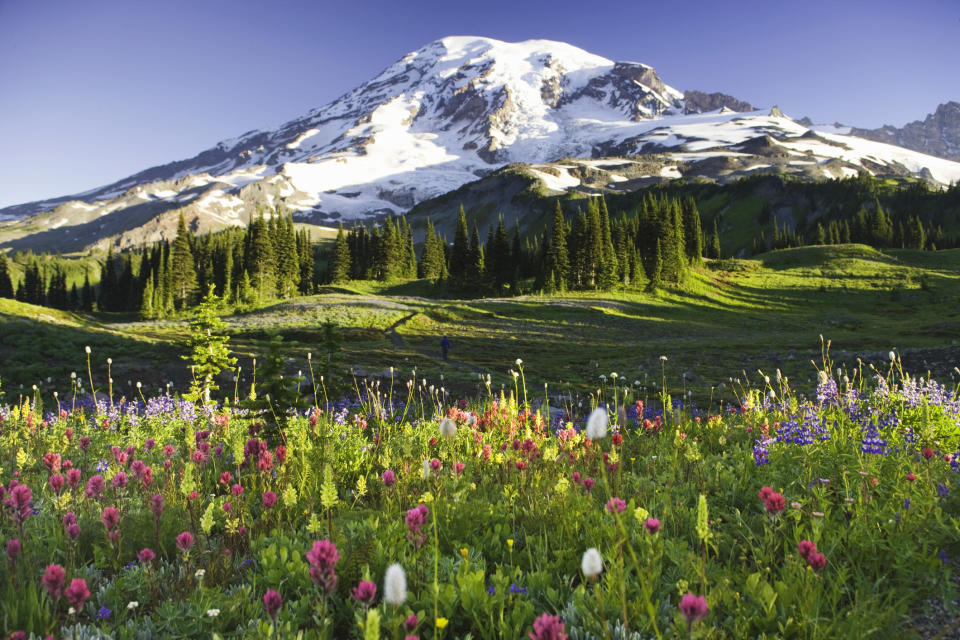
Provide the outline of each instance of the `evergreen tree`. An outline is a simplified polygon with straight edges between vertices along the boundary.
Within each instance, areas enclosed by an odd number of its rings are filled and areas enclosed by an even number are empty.
[[[81,309],[81,304],[80,295],[76,283],[74,283],[71,288],[69,296],[69,310],[76,311]]]
[[[421,253],[421,258],[419,266],[419,277],[434,280],[442,278],[444,270],[444,261],[443,250],[439,239],[436,235],[432,222],[429,218],[427,221],[424,244]]]
[[[0,298],[14,298],[14,290],[6,256],[4,252],[0,250]]]
[[[703,248],[702,225],[700,215],[693,197],[688,197],[683,202],[682,208],[685,244],[685,253],[688,260],[691,264],[697,264],[702,262]]]
[[[290,297],[296,294],[299,288],[300,270],[299,255],[297,251],[295,230],[291,216],[282,217],[278,211],[275,216],[276,220],[277,272],[276,290],[279,297],[284,298]]]
[[[314,260],[310,233],[305,228],[298,237],[298,250],[299,258],[300,278],[299,282],[300,292],[304,294],[311,294],[314,290]]]
[[[570,264],[566,236],[566,224],[559,200],[557,200],[554,215],[552,232],[550,236],[543,267],[544,272],[554,278],[555,290],[564,290],[570,274]]]
[[[461,204],[459,211],[458,220],[453,243],[448,270],[453,284],[458,287],[463,287],[467,281],[468,275],[476,260],[475,256],[471,259],[467,224],[464,210]]]
[[[331,282],[337,284],[344,283],[350,279],[351,267],[351,255],[342,224],[340,223],[329,268],[330,278]]]
[[[722,257],[720,237],[717,218],[714,218],[713,225],[713,229],[711,237],[711,257],[715,259],[719,259]]]
[[[815,244],[819,245],[823,245],[827,243],[826,231],[823,226],[819,221],[817,224],[815,238]]]
[[[222,300],[214,294],[214,287],[211,283],[206,295],[197,309],[197,315],[190,323],[188,341],[189,353],[180,356],[191,364],[192,381],[190,392],[184,396],[189,400],[196,401],[201,400],[205,403],[211,402],[210,393],[219,389],[215,378],[222,370],[233,367],[237,360],[231,356],[227,345],[229,337],[226,333],[227,325],[216,315]]]
[[[402,277],[410,279],[417,277],[417,263],[412,232],[405,216],[401,216],[401,220],[399,233],[400,259],[401,266],[400,270]]]
[[[89,313],[93,311],[94,296],[92,287],[89,278],[89,273],[85,273],[84,283],[81,294],[81,306],[82,310]]]
[[[275,255],[269,227],[261,211],[259,215],[251,221],[248,227],[245,242],[244,265],[257,300],[264,300],[275,288]]]
[[[147,278],[146,283],[143,290],[142,299],[139,310],[139,317],[144,320],[150,320],[155,317],[154,310],[154,302],[155,292],[152,278]]]
[[[468,249],[469,267],[467,277],[463,285],[478,293],[485,290],[488,277],[484,248],[481,244],[478,228],[475,223],[470,240]]]
[[[197,275],[190,242],[190,236],[187,230],[183,214],[181,210],[178,222],[177,235],[174,241],[171,258],[171,282],[173,286],[173,301],[175,308],[180,309],[187,307],[192,303],[197,283]]]
[[[619,263],[613,243],[609,214],[604,198],[599,197],[599,209],[602,238],[602,250],[598,272],[598,286],[602,289],[609,289],[617,284],[619,269]]]
[[[98,299],[98,311],[113,311],[118,310],[118,288],[115,265],[115,261],[112,244],[109,246],[107,257],[101,269],[100,284]]]
[[[913,216],[909,221],[905,231],[906,235],[906,248],[920,250],[924,248],[926,240],[926,235],[921,221],[918,216]]]

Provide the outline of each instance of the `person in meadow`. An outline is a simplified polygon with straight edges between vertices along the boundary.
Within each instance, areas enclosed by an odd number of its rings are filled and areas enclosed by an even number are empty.
[[[451,346],[451,343],[446,335],[442,339],[440,344],[442,352],[442,357],[444,361],[448,361],[448,352]]]

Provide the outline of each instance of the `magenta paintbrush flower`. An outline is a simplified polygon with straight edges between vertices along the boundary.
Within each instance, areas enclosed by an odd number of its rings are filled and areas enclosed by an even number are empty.
[[[696,596],[689,592],[681,598],[679,605],[680,610],[688,622],[694,622],[702,619],[706,617],[708,613],[708,607],[705,597],[701,596]]]
[[[59,597],[60,593],[65,581],[65,571],[60,565],[52,564],[47,566],[44,574],[41,580],[42,585],[47,591],[51,598],[55,600]]]
[[[554,616],[544,613],[533,622],[533,631],[528,634],[531,640],[564,640],[568,637],[564,625],[559,616]]]
[[[80,611],[87,600],[90,596],[90,592],[85,580],[81,578],[74,578],[69,585],[64,591],[64,595],[76,611]]]
[[[193,535],[189,532],[185,531],[178,535],[177,534],[176,541],[177,547],[182,551],[188,551],[192,547],[194,543],[194,539]]]
[[[351,597],[355,600],[369,606],[373,605],[376,598],[377,590],[376,584],[371,581],[361,581],[351,592]]]
[[[281,596],[277,591],[270,589],[264,595],[263,600],[265,608],[268,614],[275,623],[277,615],[282,607],[283,602]]]

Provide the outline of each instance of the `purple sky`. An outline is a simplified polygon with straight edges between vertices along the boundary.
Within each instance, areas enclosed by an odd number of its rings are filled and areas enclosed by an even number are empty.
[[[73,193],[103,185],[153,165],[189,157],[223,139],[254,129],[275,126],[326,103],[367,80],[407,52],[446,35],[480,35],[511,41],[539,38],[565,41],[610,59],[640,61],[654,66],[665,82],[681,90],[722,91],[762,107],[778,104],[789,116],[872,127],[921,119],[941,102],[960,99],[960,5],[954,0],[849,0],[686,2],[483,1],[479,2],[368,0],[341,2],[277,0],[269,2],[205,0],[150,2],[123,0],[0,0],[0,206]]]

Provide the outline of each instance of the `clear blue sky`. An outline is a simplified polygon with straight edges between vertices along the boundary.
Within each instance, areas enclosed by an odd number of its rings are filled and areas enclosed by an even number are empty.
[[[275,126],[326,103],[367,80],[407,52],[446,35],[478,35],[513,41],[535,38],[562,40],[614,60],[634,60],[653,65],[667,83],[681,90],[722,91],[761,106],[779,105],[790,116],[869,127],[921,119],[941,102],[960,99],[960,4],[955,0],[845,0],[706,2],[553,0],[549,2],[508,1],[284,0],[270,1],[222,0],[0,0],[0,206],[73,193],[108,183],[150,166],[188,157],[222,140],[253,129]]]

